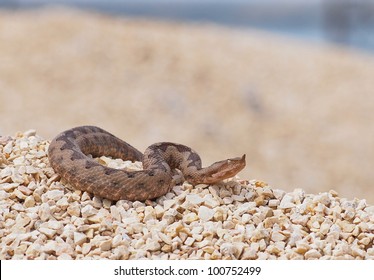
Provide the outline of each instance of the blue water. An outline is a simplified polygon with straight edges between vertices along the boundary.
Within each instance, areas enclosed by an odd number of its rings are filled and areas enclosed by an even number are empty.
[[[167,2],[158,0],[138,2],[132,1],[105,1],[59,0],[58,3],[83,9],[93,10],[117,16],[126,16],[162,19],[166,20],[190,22],[205,22],[219,24],[243,29],[248,28],[255,28],[314,42],[328,42],[351,47],[367,51],[374,52],[374,1],[368,0],[355,1],[339,0],[289,2],[285,1],[236,1],[232,2],[224,1],[219,2],[211,1],[190,2],[182,1],[171,1]],[[10,0],[0,0],[0,7],[6,7],[12,9],[23,9],[33,7],[46,6],[49,1],[27,0],[14,1]]]

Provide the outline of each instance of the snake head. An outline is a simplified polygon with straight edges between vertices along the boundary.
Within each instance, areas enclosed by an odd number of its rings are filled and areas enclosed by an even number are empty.
[[[213,163],[211,166],[202,169],[204,175],[202,177],[202,181],[198,183],[211,184],[216,183],[228,178],[230,178],[234,176],[243,169],[247,165],[245,160],[246,156],[245,153],[242,157],[238,157],[229,159]]]

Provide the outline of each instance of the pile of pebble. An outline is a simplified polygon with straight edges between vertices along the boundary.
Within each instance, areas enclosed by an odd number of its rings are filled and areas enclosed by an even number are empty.
[[[55,174],[48,161],[47,152],[49,141],[43,139],[32,129],[12,137],[0,136],[0,259],[374,259],[374,207],[367,204],[365,200],[340,198],[336,192],[332,191],[315,195],[305,193],[301,188],[289,193],[256,180],[247,181],[236,178],[216,185],[199,185],[194,187],[187,183],[175,186],[170,193],[153,201],[140,202],[120,201],[115,202],[97,197],[71,188]],[[116,168],[141,169],[141,164],[102,157],[97,159],[100,163]]]

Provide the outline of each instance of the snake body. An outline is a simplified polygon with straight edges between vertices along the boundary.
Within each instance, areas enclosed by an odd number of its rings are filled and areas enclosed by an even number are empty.
[[[148,199],[154,199],[165,194],[174,186],[173,175],[174,169],[179,169],[187,181],[193,185],[201,183],[212,184],[223,180],[232,177],[245,167],[245,156],[220,161],[202,169],[200,156],[192,149],[184,145],[167,142],[156,143],[147,148],[144,155],[134,147],[99,127],[91,126],[81,126],[64,131],[56,136],[50,144],[48,151],[49,160],[53,169],[72,186],[80,190],[89,192],[100,197],[112,200],[134,200],[144,201]],[[97,162],[89,156],[96,157],[104,155],[125,160],[142,161],[143,165],[143,171],[128,171],[106,167]]]

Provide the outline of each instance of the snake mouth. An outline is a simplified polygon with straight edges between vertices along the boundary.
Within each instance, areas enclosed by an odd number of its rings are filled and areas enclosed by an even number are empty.
[[[209,184],[213,184],[235,176],[238,173],[246,166],[246,156],[245,154],[241,157],[232,158],[217,162],[216,162],[211,165],[204,170],[205,175],[200,183]]]

